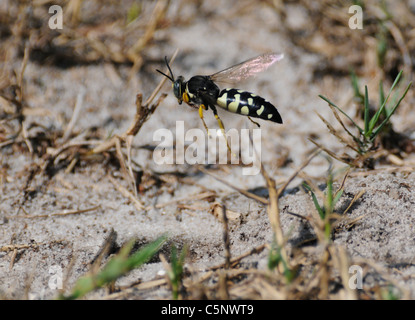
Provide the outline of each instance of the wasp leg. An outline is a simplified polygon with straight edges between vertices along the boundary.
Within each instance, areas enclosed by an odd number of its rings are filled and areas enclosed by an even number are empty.
[[[260,127],[260,124],[253,120],[252,119],[252,118],[248,116],[248,119],[253,123],[259,127]]]
[[[227,137],[226,138],[225,128],[222,121],[219,116],[218,117],[217,111],[215,107],[211,107],[213,111],[215,117],[222,132],[222,134],[226,142],[228,150],[232,154],[231,148],[230,148]]]
[[[199,110],[199,115],[207,132],[208,134],[208,136],[210,136],[208,127],[207,126],[204,120],[203,111],[204,108],[206,111],[206,107],[204,105],[200,105]]]

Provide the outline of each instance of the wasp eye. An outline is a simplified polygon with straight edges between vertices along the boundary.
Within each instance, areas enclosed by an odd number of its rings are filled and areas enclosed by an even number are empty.
[[[176,98],[180,100],[181,98],[181,83],[179,81],[175,81],[173,85],[173,90],[174,94],[176,97]]]

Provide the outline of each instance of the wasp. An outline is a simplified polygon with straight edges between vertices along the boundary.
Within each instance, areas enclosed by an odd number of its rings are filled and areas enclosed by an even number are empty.
[[[232,88],[226,88],[221,91],[216,83],[220,83],[235,84],[266,70],[273,64],[283,58],[283,54],[271,53],[267,53],[247,60],[218,72],[211,75],[198,75],[191,77],[187,82],[183,76],[175,78],[165,56],[165,62],[170,74],[170,76],[157,69],[156,70],[172,82],[173,92],[180,105],[183,101],[192,107],[198,108],[200,117],[206,130],[209,132],[203,117],[203,111],[210,108],[218,122],[219,126],[223,133],[225,129],[223,123],[218,115],[217,106],[230,112],[247,116],[254,123],[259,126],[259,124],[250,118],[258,118],[278,123],[283,123],[282,119],[275,106],[265,99],[259,96],[249,92]]]

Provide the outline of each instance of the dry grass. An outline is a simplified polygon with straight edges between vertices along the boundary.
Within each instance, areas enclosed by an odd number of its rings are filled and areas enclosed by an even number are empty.
[[[154,35],[157,29],[166,27],[170,22],[165,19],[170,1],[142,2],[140,7],[131,6],[127,12],[113,9],[118,5],[109,0],[106,11],[100,1],[92,1],[87,11],[80,10],[84,1],[74,0],[58,3],[63,7],[69,26],[62,31],[54,31],[39,23],[39,19],[47,14],[47,9],[53,1],[40,0],[30,3],[32,10],[26,10],[27,1],[9,1],[10,11],[0,13],[0,25],[2,32],[0,84],[0,149],[10,148],[38,159],[29,172],[20,203],[20,208],[27,201],[36,177],[41,177],[36,183],[43,184],[61,170],[68,172],[75,171],[81,160],[88,165],[109,158],[114,159],[129,187],[125,188],[109,174],[109,179],[120,193],[131,201],[137,210],[148,210],[138,199],[137,192],[145,190],[144,184],[136,186],[138,172],[133,170],[131,155],[131,142],[167,95],[160,92],[165,81],[164,77],[144,103],[142,94],[137,94],[135,116],[128,131],[108,139],[102,134],[93,130],[86,132],[76,132],[75,127],[83,101],[83,92],[77,98],[72,119],[64,130],[52,132],[26,120],[28,114],[38,112],[40,116],[47,116],[47,111],[38,106],[29,106],[25,100],[24,73],[29,60],[58,66],[62,58],[68,65],[89,64],[106,62],[131,65],[131,73],[137,72],[145,63],[145,52],[156,45]],[[265,198],[233,185],[203,167],[198,168],[202,173],[211,175],[245,196],[267,206],[268,217],[275,241],[249,249],[242,255],[233,257],[229,237],[232,215],[238,219],[238,212],[230,212],[219,202],[207,208],[224,224],[223,233],[225,258],[222,264],[196,272],[185,267],[173,284],[169,277],[116,288],[104,299],[128,298],[136,290],[150,290],[164,286],[171,288],[178,299],[370,299],[389,298],[387,289],[390,284],[399,290],[399,298],[408,298],[408,293],[393,280],[386,271],[372,261],[352,259],[343,247],[334,244],[327,235],[327,223],[332,234],[339,228],[350,228],[361,219],[348,220],[333,207],[328,217],[322,220],[310,199],[310,207],[294,215],[310,224],[316,235],[313,246],[305,244],[294,248],[287,245],[288,235],[283,233],[280,220],[279,200],[283,192],[296,176],[309,179],[302,171],[314,157],[315,153],[279,187],[263,165],[260,169],[270,197]],[[361,74],[375,74],[374,79],[390,80],[401,66],[405,74],[412,75],[413,67],[410,57],[415,55],[415,18],[402,2],[397,2],[392,10],[407,12],[405,22],[395,14],[389,15],[387,10],[374,1],[366,2],[365,30],[358,34],[338,24],[348,20],[347,2],[319,1],[290,1],[290,6],[296,5],[302,8],[314,29],[291,28],[289,23],[285,30],[295,45],[324,56],[328,64],[314,70],[316,77],[329,74],[334,76],[348,74],[351,67]],[[352,291],[349,285],[349,266],[358,263],[365,266],[367,273],[375,274],[384,280],[382,285]],[[269,270],[262,271],[244,264],[243,259],[260,254],[265,250],[269,253]],[[157,207],[202,199],[215,199],[215,193],[210,190],[181,199],[176,199]],[[15,252],[34,249],[34,244],[15,244],[0,247],[0,252]],[[147,183],[169,183],[168,177],[147,170]],[[87,209],[33,216],[37,218],[73,214],[83,214],[99,207],[92,207]],[[289,18],[279,1],[266,1],[284,20]],[[353,150],[353,145],[328,122],[322,119],[330,131]],[[102,8],[99,21],[88,19],[89,13]],[[346,51],[350,52],[339,65],[334,58]],[[174,269],[163,255],[162,260],[167,270],[174,273]],[[363,195],[358,193],[349,204],[346,211]],[[245,6],[234,7],[235,13],[247,10]],[[176,22],[186,25],[192,21],[177,18]],[[35,126],[39,129],[37,136],[29,134]],[[29,218],[24,214],[7,218]],[[324,202],[328,191],[318,197]],[[181,6],[189,5],[187,1],[182,1]],[[184,262],[178,259],[175,267]],[[343,130],[347,132],[346,126],[341,122]],[[345,176],[340,187],[344,187]],[[382,46],[389,49],[382,52]]]
[[[362,2],[363,12],[363,29],[356,33],[354,29],[345,28],[351,16],[348,8],[353,4],[348,1],[340,1],[326,0],[317,2],[305,0],[290,1],[290,6],[299,6],[308,24],[298,25],[286,22],[289,18],[287,8],[280,5],[273,4],[284,20],[287,27],[285,31],[295,44],[309,51],[317,53],[325,57],[326,65],[315,68],[316,75],[320,76],[329,73],[333,75],[349,74],[350,68],[354,69],[359,74],[373,74],[377,80],[387,75],[392,81],[397,70],[403,68],[405,74],[410,75],[413,69],[413,63],[410,57],[415,54],[415,40],[413,30],[415,26],[415,17],[413,13],[405,2],[394,3],[386,1],[382,2],[374,0]],[[336,61],[337,57],[343,58]]]

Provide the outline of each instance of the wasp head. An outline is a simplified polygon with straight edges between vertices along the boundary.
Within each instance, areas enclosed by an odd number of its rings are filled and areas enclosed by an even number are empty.
[[[165,57],[165,62],[171,76],[168,75],[157,69],[155,70],[157,71],[166,77],[172,82],[173,92],[175,96],[178,100],[179,104],[181,104],[183,100],[183,94],[185,89],[185,85],[186,83],[184,77],[180,76],[176,79],[175,79],[167,60],[167,57]]]
[[[179,76],[173,83],[173,92],[176,97],[178,100],[179,104],[181,104],[183,100],[183,95],[185,88],[185,80],[183,76]]]

